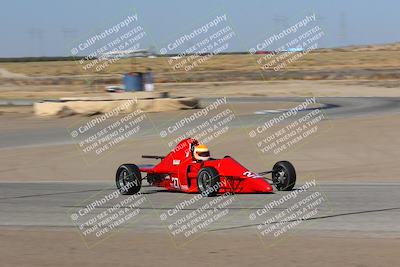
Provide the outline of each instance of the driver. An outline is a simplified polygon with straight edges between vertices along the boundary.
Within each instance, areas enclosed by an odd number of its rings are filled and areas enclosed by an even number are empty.
[[[205,145],[199,144],[195,146],[193,153],[194,158],[198,161],[205,161],[210,159],[210,153],[208,147]]]

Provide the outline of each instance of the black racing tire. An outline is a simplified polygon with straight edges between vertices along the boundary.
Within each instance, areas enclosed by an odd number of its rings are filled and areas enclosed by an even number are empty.
[[[294,167],[290,162],[286,161],[280,161],[274,164],[272,171],[272,179],[278,191],[290,191],[294,188],[296,181],[296,172]]]
[[[215,196],[217,195],[220,188],[220,177],[218,173],[214,168],[208,167],[203,167],[198,173],[197,182],[197,186],[200,193],[204,196],[210,197]]]
[[[137,165],[133,164],[124,164],[120,166],[119,167],[116,173],[116,185],[121,194],[126,195],[132,195],[137,193],[140,191],[141,187],[142,180],[141,173]]]

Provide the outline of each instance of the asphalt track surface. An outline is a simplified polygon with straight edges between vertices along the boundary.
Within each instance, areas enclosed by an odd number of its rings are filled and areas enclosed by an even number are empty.
[[[324,120],[333,120],[339,118],[346,118],[360,116],[373,116],[389,114],[400,114],[400,98],[374,97],[318,97],[315,101],[321,105],[326,116]],[[0,133],[0,148],[7,148],[67,144],[77,143],[71,138],[69,128],[72,123],[78,121],[83,121],[83,118],[72,118],[60,125],[56,125],[46,128],[30,128],[25,131],[8,131]],[[235,98],[227,98],[228,105],[234,110],[235,114],[238,119],[231,123],[232,128],[254,127],[265,121],[276,114],[272,114],[256,115],[255,112],[269,109],[268,104],[291,102],[302,103],[307,98],[295,97],[275,97],[271,98],[263,97],[237,97]],[[161,127],[171,125],[176,118],[180,118],[186,116],[183,114],[189,114],[194,111],[183,111],[185,112],[167,113],[152,113],[147,116],[152,120],[147,120],[142,123],[143,128],[152,130],[147,131],[143,134],[139,133],[135,138],[146,136],[156,138],[160,136],[159,129],[154,129],[154,125]],[[215,101],[214,97],[200,100],[203,107]],[[251,107],[256,104],[261,106],[258,110]],[[183,127],[182,131],[189,129],[191,127]],[[299,116],[306,111],[298,113]],[[298,118],[294,115],[291,119]],[[251,112],[245,112],[248,108]],[[265,104],[265,108],[261,105]]]
[[[362,184],[348,183],[322,183],[306,191],[308,195],[317,192],[323,194],[324,200],[318,207],[318,214],[302,223],[298,230],[336,233],[356,232],[368,236],[375,236],[398,237],[400,230],[400,210],[399,197],[400,183],[366,183]],[[96,182],[85,183],[77,182],[39,182],[37,183],[1,183],[0,190],[0,226],[17,227],[76,227],[71,219],[71,214],[76,213],[87,205],[81,202],[88,199],[95,200],[112,193],[115,189],[113,184]],[[140,222],[127,225],[131,231],[168,231],[167,225],[174,222],[174,218],[183,217],[189,213],[215,198],[203,198],[196,202],[183,208],[179,213],[164,221],[160,220],[160,215],[174,209],[176,205],[192,199],[197,194],[187,194],[168,192],[160,188],[150,187],[145,185],[142,189],[142,195],[146,200],[138,206],[140,210]],[[229,206],[229,214],[219,223],[210,225],[207,231],[227,231],[234,230],[257,231],[257,226],[265,221],[267,217],[259,216],[253,221],[249,216],[275,200],[280,199],[291,192],[277,192],[272,194],[246,194],[230,196],[235,198]],[[112,199],[102,206],[93,211],[94,216],[129,196],[121,196],[117,199]],[[292,202],[288,201],[273,208],[269,214],[274,215],[291,206]],[[302,192],[298,194],[296,202],[301,199]]]
[[[400,199],[399,195],[400,183],[323,183],[308,190],[309,193],[320,192],[324,197],[322,204],[318,206],[318,213],[303,222],[295,229],[305,231],[329,232],[338,235],[344,235],[348,232],[377,236],[398,237],[400,232]],[[0,187],[0,227],[48,227],[52,228],[63,227],[71,228],[76,226],[71,219],[71,215],[85,206],[81,202],[90,198],[106,195],[113,192],[115,188],[113,182],[1,182]],[[258,231],[257,226],[265,221],[266,217],[262,216],[250,219],[252,215],[273,201],[279,200],[290,192],[277,192],[273,194],[234,195],[234,201],[228,206],[229,214],[218,223],[210,225],[206,231]],[[160,216],[183,201],[192,199],[195,195],[167,192],[162,189],[145,186],[141,190],[146,199],[140,206],[140,222],[129,224],[128,228],[132,231],[168,231],[167,225],[177,218],[172,216],[165,221],[160,220]],[[375,116],[400,113],[400,98],[318,98],[317,103],[323,103],[326,119],[333,120],[339,118],[359,116]],[[16,147],[33,146],[43,146],[55,144],[67,144],[72,142],[65,127],[54,126],[52,130],[36,128],[31,131],[16,132],[8,131],[0,134],[0,148],[12,149]],[[250,105],[254,103],[281,102],[288,101],[301,103],[305,98],[255,98],[232,98],[227,100],[233,105]],[[238,112],[241,123],[235,127],[252,127],[272,114],[255,115],[253,111],[248,113],[242,111]],[[200,207],[210,199],[205,198],[179,211],[180,218]],[[272,209],[270,214],[275,215],[293,205],[288,201]],[[97,214],[108,207],[112,207],[116,202],[111,201],[93,212]],[[152,114],[153,122],[162,119],[162,115]],[[215,99],[203,99],[203,105],[210,103]],[[120,200],[127,197],[121,195]],[[154,137],[159,133],[155,132]]]

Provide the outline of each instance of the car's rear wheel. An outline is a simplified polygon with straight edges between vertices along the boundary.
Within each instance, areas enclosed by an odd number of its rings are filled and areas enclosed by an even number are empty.
[[[218,192],[220,187],[220,178],[218,172],[213,168],[209,167],[205,167],[201,169],[200,170],[198,174],[197,183],[197,184],[199,192],[204,196],[209,196],[209,197],[217,195]]]
[[[135,164],[122,164],[118,169],[116,173],[116,185],[121,194],[126,195],[131,195],[139,192],[140,191],[142,179],[140,170],[139,169]]]
[[[272,179],[275,186],[279,191],[288,191],[292,190],[295,184],[296,180],[296,174],[294,166],[289,162],[287,161],[279,161],[273,166],[272,173]]]

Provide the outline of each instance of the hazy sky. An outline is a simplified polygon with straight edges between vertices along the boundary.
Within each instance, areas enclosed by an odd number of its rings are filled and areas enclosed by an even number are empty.
[[[357,44],[383,43],[400,41],[399,31],[400,21],[400,1],[392,0],[369,1],[361,0],[315,0],[243,1],[223,0],[181,1],[176,0],[162,1],[139,1],[117,0],[112,1],[90,0],[2,0],[0,12],[0,31],[1,37],[0,48],[0,57],[39,56],[59,56],[70,55],[71,47],[93,34],[117,23],[128,14],[137,14],[140,22],[148,35],[143,41],[141,48],[152,45],[158,50],[178,36],[206,23],[216,15],[227,14],[228,24],[235,30],[236,38],[232,39],[228,51],[245,51],[261,40],[295,23],[307,15],[314,13],[318,16],[318,23],[323,29],[325,34],[320,46],[330,47]]]

